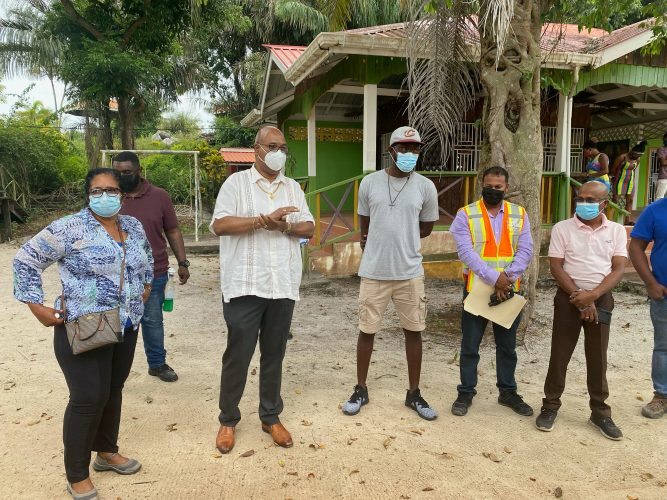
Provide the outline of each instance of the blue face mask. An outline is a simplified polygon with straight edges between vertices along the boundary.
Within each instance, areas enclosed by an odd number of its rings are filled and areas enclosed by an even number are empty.
[[[576,204],[576,213],[581,219],[589,221],[595,219],[600,213],[600,208],[599,203],[589,203],[581,202]]]
[[[111,217],[117,214],[121,208],[121,200],[120,196],[111,196],[105,192],[99,197],[89,197],[89,208],[97,215],[103,217]]]
[[[414,170],[419,155],[414,153],[406,153],[396,152],[396,158],[395,162],[398,169],[405,173],[408,173]]]

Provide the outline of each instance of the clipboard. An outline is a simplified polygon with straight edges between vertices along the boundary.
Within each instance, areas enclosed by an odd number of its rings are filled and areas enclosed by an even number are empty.
[[[489,298],[496,289],[492,286],[487,284],[480,279],[474,279],[472,289],[464,301],[464,310],[469,313],[477,316],[481,316],[507,329],[511,327],[525,305],[527,301],[522,295],[516,294],[511,298],[495,306],[488,306]]]

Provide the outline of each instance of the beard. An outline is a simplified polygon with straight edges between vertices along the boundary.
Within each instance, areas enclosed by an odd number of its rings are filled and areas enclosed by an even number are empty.
[[[133,191],[138,185],[140,181],[140,176],[138,175],[122,176],[119,183],[120,190],[124,193],[129,193]]]

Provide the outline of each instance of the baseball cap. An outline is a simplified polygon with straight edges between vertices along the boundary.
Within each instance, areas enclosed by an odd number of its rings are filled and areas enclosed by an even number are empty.
[[[402,126],[393,131],[390,138],[390,145],[398,143],[415,143],[422,144],[419,132],[412,127],[406,126]]]

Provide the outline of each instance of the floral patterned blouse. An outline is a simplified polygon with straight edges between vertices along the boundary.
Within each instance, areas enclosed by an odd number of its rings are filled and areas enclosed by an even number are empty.
[[[79,212],[56,220],[22,246],[13,261],[14,297],[22,302],[44,304],[41,272],[57,261],[66,304],[66,322],[86,314],[108,310],[119,306],[119,287],[123,250],[95,218],[87,207]],[[150,245],[140,222],[132,216],[118,215],[121,228],[127,235],[125,242],[126,256],[123,293],[120,303],[120,324],[138,326],[144,310],[142,298],[145,284],[151,284],[153,277],[153,259]],[[55,307],[61,307],[59,298]]]

